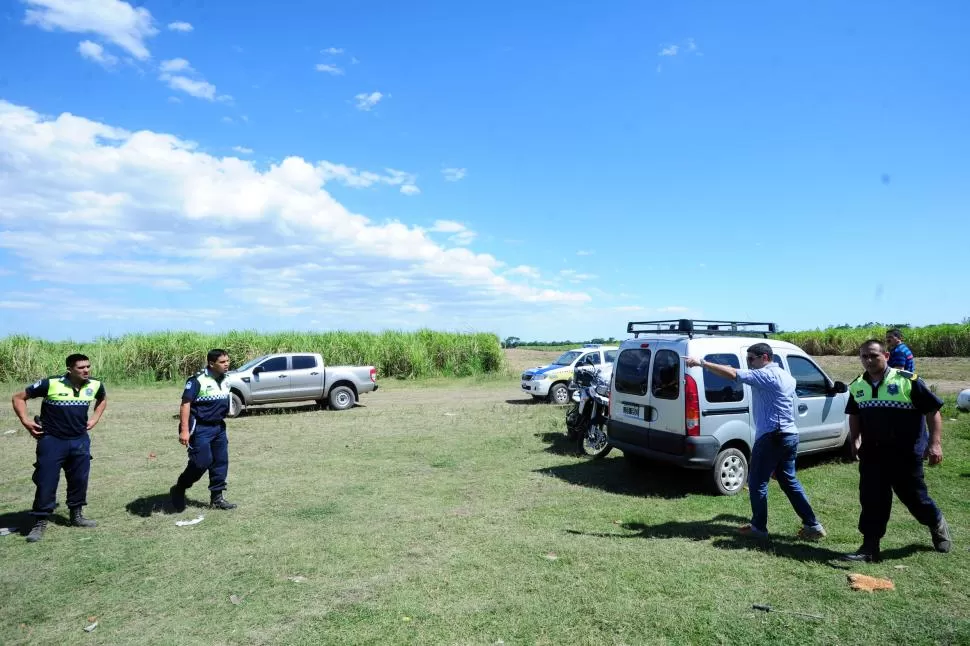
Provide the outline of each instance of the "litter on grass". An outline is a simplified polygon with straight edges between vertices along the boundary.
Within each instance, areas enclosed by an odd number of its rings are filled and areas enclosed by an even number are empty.
[[[203,521],[204,517],[203,515],[199,515],[199,516],[191,520],[181,520],[174,522],[178,526],[185,526],[194,525],[199,523]]]
[[[895,590],[895,585],[891,580],[874,577],[856,573],[851,573],[846,576],[852,590],[872,592],[876,590]]]
[[[95,621],[84,628],[84,631],[89,633],[94,631],[97,627],[99,623]]]

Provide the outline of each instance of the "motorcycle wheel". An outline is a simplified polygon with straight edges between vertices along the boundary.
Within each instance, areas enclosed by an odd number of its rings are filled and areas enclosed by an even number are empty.
[[[588,424],[584,430],[579,441],[579,446],[580,454],[593,459],[600,459],[606,456],[613,448],[609,441],[603,424]]]

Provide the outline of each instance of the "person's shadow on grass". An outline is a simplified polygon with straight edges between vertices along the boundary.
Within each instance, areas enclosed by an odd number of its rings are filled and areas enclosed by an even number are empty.
[[[170,494],[168,492],[161,494],[157,494],[150,496],[141,497],[127,504],[125,509],[130,513],[142,517],[149,517],[156,513],[173,514],[177,513],[172,505]],[[196,507],[200,508],[208,506],[187,498],[186,503],[186,507]]]
[[[35,516],[30,515],[30,510],[26,509],[18,512],[11,512],[0,514],[0,528],[6,528],[13,534],[26,535],[34,524],[36,520]],[[50,523],[61,526],[68,526],[70,523],[68,518],[60,514],[52,513],[48,518]]]

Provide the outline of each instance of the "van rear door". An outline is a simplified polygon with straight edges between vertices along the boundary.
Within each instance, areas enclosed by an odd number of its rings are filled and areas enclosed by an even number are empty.
[[[672,454],[682,454],[684,449],[685,425],[685,417],[683,359],[680,352],[681,343],[662,340],[654,344],[654,354],[651,373],[649,404],[652,410],[651,429],[649,443],[651,449]]]

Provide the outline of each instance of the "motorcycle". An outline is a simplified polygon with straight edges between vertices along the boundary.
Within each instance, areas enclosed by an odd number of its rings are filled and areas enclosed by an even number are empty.
[[[576,443],[577,453],[582,456],[598,459],[606,456],[613,449],[606,434],[606,426],[609,415],[609,378],[596,368],[577,368],[568,386],[573,405],[566,415],[566,437]]]

